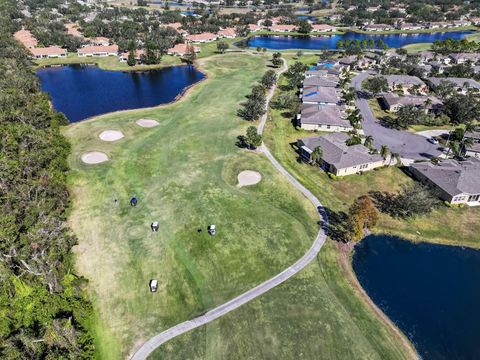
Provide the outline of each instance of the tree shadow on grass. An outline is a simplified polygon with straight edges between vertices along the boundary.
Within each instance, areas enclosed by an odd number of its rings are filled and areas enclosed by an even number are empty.
[[[350,231],[350,223],[348,214],[342,211],[337,212],[333,210],[328,208],[324,208],[325,213],[328,220],[328,224],[319,224],[323,227],[325,227],[328,235],[331,239],[338,242],[347,243],[349,242],[348,238],[348,234]]]

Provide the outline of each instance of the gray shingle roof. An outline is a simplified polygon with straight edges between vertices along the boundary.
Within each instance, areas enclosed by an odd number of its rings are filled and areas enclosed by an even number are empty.
[[[443,160],[437,166],[429,162],[412,164],[411,167],[412,168],[419,172],[437,186],[453,197],[453,196],[464,193],[467,194],[480,194],[480,160],[473,158],[465,161]]]
[[[338,104],[341,100],[341,95],[338,89],[331,87],[321,87],[313,86],[311,87],[304,87],[303,94],[302,98],[303,102],[323,103],[327,103]]]
[[[402,105],[406,105],[423,106],[428,99],[432,100],[431,101],[431,107],[440,106],[442,103],[440,100],[434,97],[420,96],[409,95],[401,96],[391,93],[389,93],[382,96],[382,98],[386,105],[390,107],[398,104]]]
[[[344,114],[339,106],[321,106],[313,104],[303,104],[301,114],[301,123],[307,124],[324,125],[340,126],[347,127],[351,127],[350,122],[344,118]]]
[[[453,83],[455,86],[463,88],[466,82],[470,87],[480,89],[480,83],[472,79],[464,78],[449,77],[445,78],[431,77],[427,79],[429,83],[433,85],[435,87],[446,81],[449,82]]]
[[[425,84],[421,79],[415,76],[403,75],[384,75],[388,82],[389,86],[394,86],[398,85],[407,86],[417,85],[424,86]]]
[[[309,86],[334,87],[338,87],[339,85],[339,81],[338,77],[332,76],[313,76],[305,79],[303,85],[304,87]]]
[[[341,169],[384,160],[379,154],[369,154],[369,150],[363,145],[346,146],[345,141],[350,137],[344,133],[333,133],[324,135],[304,138],[300,139],[306,147],[312,151],[319,146],[322,150],[322,159],[327,163],[333,165],[337,169]]]

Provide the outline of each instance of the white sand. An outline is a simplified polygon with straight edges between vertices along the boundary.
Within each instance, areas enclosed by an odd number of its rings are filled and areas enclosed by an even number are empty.
[[[140,126],[146,128],[152,128],[159,125],[158,121],[151,119],[140,119],[135,122]]]
[[[96,164],[105,162],[109,160],[108,156],[104,153],[102,152],[95,151],[91,152],[85,153],[81,156],[81,160],[85,163],[90,164]]]
[[[238,183],[237,187],[247,186],[252,185],[254,185],[260,182],[262,178],[262,175],[258,172],[256,171],[246,170],[239,173],[238,178]]]
[[[119,140],[123,138],[125,136],[124,135],[121,131],[115,130],[106,130],[101,133],[100,133],[99,137],[101,140],[111,142]]]

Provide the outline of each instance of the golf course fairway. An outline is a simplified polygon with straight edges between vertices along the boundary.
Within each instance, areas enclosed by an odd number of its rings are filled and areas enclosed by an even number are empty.
[[[99,359],[125,359],[136,346],[155,334],[223,303],[274,275],[300,258],[310,246],[318,230],[316,209],[279,174],[262,154],[242,150],[235,146],[237,136],[243,134],[250,124],[236,116],[239,105],[267,69],[267,57],[236,53],[229,53],[199,60],[199,68],[209,77],[188,91],[179,101],[162,107],[114,113],[71,125],[64,130],[72,145],[70,187],[72,194],[72,209],[69,220],[79,242],[75,249],[77,272],[89,279],[88,288],[94,302],[96,317],[90,320]],[[177,359],[316,358],[338,358],[399,359],[408,357],[403,345],[356,294],[341,272],[335,244],[327,243],[317,260],[297,276],[263,296],[206,326],[179,337],[159,348],[152,357]],[[237,175],[244,170],[259,171],[263,180],[254,186],[237,188]],[[110,160],[99,164],[86,164],[81,161],[82,154],[93,151],[104,152]],[[116,142],[101,141],[98,134],[111,129],[121,131],[125,136]],[[159,125],[148,129],[136,125],[138,119],[155,119]],[[158,291],[151,294],[148,284],[151,279],[158,279]],[[216,224],[217,236],[209,236],[206,229],[209,224]],[[155,221],[159,222],[159,232],[152,232],[149,225]],[[139,205],[131,207],[128,200],[135,195]]]

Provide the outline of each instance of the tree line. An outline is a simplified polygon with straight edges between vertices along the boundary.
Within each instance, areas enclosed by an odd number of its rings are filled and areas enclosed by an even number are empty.
[[[27,51],[13,39],[12,34],[16,27],[12,20],[17,9],[15,0],[0,1],[0,134],[0,232],[0,358],[5,359],[86,359],[94,357],[94,344],[87,325],[93,309],[82,288],[86,280],[74,274],[71,248],[77,242],[66,221],[69,197],[66,181],[68,169],[67,158],[70,152],[70,146],[59,130],[66,122],[65,116],[51,109],[48,96],[41,92]]]

